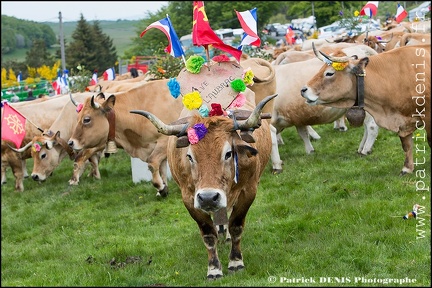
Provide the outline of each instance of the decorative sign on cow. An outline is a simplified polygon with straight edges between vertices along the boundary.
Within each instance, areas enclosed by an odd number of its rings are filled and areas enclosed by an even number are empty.
[[[217,226],[223,218],[228,216],[228,231],[231,238],[231,248],[228,267],[228,271],[236,271],[244,268],[244,264],[240,244],[244,228],[246,215],[256,196],[259,180],[269,160],[272,147],[269,122],[260,120],[271,116],[261,113],[265,105],[277,95],[270,95],[255,105],[255,93],[245,86],[253,85],[253,74],[251,70],[242,68],[237,61],[232,61],[225,55],[215,56],[211,62],[206,63],[202,57],[194,55],[186,61],[186,68],[181,71],[177,77],[169,80],[168,84],[172,97],[182,97],[184,107],[178,120],[170,124],[166,124],[155,115],[146,111],[134,110],[129,112],[144,116],[149,119],[162,134],[177,136],[169,138],[167,151],[169,164],[173,178],[181,189],[183,203],[199,227],[208,255],[207,279],[215,279],[223,276],[222,268],[217,252],[218,235]]]

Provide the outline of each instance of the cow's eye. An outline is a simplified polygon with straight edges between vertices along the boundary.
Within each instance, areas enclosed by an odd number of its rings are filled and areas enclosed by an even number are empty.
[[[186,156],[191,163],[193,163],[193,160],[191,155],[187,154]]]
[[[43,159],[47,157],[46,153],[43,153],[40,155],[40,159]]]
[[[332,77],[334,74],[334,72],[326,72],[325,75],[325,77]]]
[[[89,124],[91,121],[90,117],[84,117],[83,120],[83,124]]]
[[[227,160],[231,158],[232,156],[232,151],[228,151],[225,155],[225,160]]]

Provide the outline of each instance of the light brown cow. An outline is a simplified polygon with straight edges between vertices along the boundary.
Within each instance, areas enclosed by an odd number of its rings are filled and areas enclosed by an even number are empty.
[[[300,95],[300,91],[305,82],[322,67],[322,62],[315,58],[309,60],[280,65],[275,66],[277,85],[277,94],[279,95],[275,100],[271,123],[279,133],[285,129],[294,126],[304,143],[305,149],[307,154],[314,152],[314,148],[309,138],[310,134],[309,126],[314,125],[331,123],[344,116],[347,110],[338,108],[319,106],[309,106]],[[365,132],[358,149],[358,153],[364,155],[371,153],[373,145],[378,134],[378,127],[372,117],[366,117],[364,124]],[[324,47],[326,52],[331,53],[341,50],[348,55],[368,56],[377,54],[377,52],[365,45],[359,44],[339,43]]]
[[[52,97],[48,100],[42,101],[35,100],[16,103],[11,103],[10,105],[23,115],[27,119],[25,128],[26,134],[21,146],[23,147],[30,143],[32,139],[35,135],[39,135],[52,124],[63,107],[64,104],[67,103],[67,98],[59,97]],[[17,153],[10,149],[2,139],[2,148],[1,152],[2,166],[2,171],[7,166],[11,166],[15,179],[15,189],[18,191],[24,191],[24,175],[28,172],[22,170],[25,166],[23,160],[31,158],[30,150]],[[16,149],[20,147],[10,146]]]
[[[405,159],[401,174],[412,173],[414,169],[413,152],[413,133],[417,130],[426,132],[429,146],[431,146],[431,119],[430,102],[431,70],[430,45],[422,45],[418,46],[406,46],[386,52],[357,60],[341,55],[330,56],[322,53],[316,56],[327,63],[323,66],[316,75],[311,78],[301,90],[302,95],[310,105],[322,105],[339,108],[349,108],[354,105],[357,95],[357,78],[364,77],[364,109],[372,115],[379,126],[388,130],[395,132],[399,135],[405,155]],[[388,76],[388,71],[393,71],[391,77]]]
[[[91,164],[92,168],[89,174],[97,179],[100,179],[99,167],[98,167],[101,156],[100,152],[105,147],[98,147],[98,149],[87,149],[76,153],[68,146],[67,142],[72,133],[78,114],[75,106],[69,99],[70,95],[63,95],[65,103],[60,113],[50,127],[40,135],[36,135],[29,143],[18,151],[30,150],[33,161],[33,169],[31,175],[33,180],[38,181],[45,181],[53,172],[60,163],[67,156],[74,161],[72,178],[68,181],[70,185],[78,185],[80,177],[86,168],[87,164]],[[81,102],[95,94],[86,92],[84,93],[74,93],[74,99]],[[31,147],[38,147],[38,149],[28,149]]]
[[[133,109],[142,109],[150,111],[160,116],[165,122],[172,122],[176,120],[183,106],[180,98],[176,99],[171,96],[167,85],[168,79],[151,81],[124,92],[120,92],[111,95],[102,103],[95,102],[92,96],[84,101],[82,110],[78,114],[77,124],[68,142],[71,148],[77,151],[99,147],[106,143],[110,127],[107,117],[107,113],[115,112],[115,140],[117,147],[124,149],[131,157],[138,158],[147,163],[152,175],[152,184],[157,190],[157,196],[167,197],[168,193],[166,164],[166,148],[168,137],[158,133],[154,126],[148,121],[142,123],[137,121],[137,116],[128,112]]]
[[[246,215],[256,196],[259,180],[270,157],[271,149],[271,138],[268,121],[260,121],[261,112],[265,104],[277,95],[269,96],[256,105],[254,93],[248,87],[245,92],[246,102],[241,108],[245,112],[249,111],[250,117],[240,118],[234,110],[226,109],[232,112],[231,117],[214,115],[209,117],[198,115],[196,110],[183,109],[180,118],[184,120],[182,124],[168,125],[154,114],[140,110],[132,110],[131,112],[144,116],[152,122],[161,134],[178,136],[169,138],[168,147],[168,161],[174,179],[181,189],[183,203],[198,226],[208,254],[207,279],[215,279],[223,276],[222,268],[217,251],[218,235],[213,218],[221,211],[228,211],[229,216],[228,229],[231,236],[231,248],[228,267],[228,271],[236,271],[245,268],[240,244],[244,228]],[[225,109],[232,100],[227,91],[231,89],[229,85],[224,85],[234,80],[231,69],[237,71],[241,74],[241,67],[237,63],[223,62],[201,69],[200,74],[183,78],[186,70],[181,71],[178,78],[183,79],[181,86],[185,88],[198,87],[204,103],[218,103]],[[185,136],[195,133],[200,133],[199,141],[194,141],[195,137]],[[196,86],[195,83],[204,83]],[[210,94],[209,91],[218,91]],[[244,133],[250,136],[245,137]]]

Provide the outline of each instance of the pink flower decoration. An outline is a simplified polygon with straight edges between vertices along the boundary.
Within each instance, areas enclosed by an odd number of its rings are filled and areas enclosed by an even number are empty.
[[[239,93],[232,103],[230,104],[229,108],[237,108],[241,107],[245,104],[246,100],[246,98],[244,94],[243,93]]]
[[[187,131],[188,139],[190,143],[190,144],[194,144],[198,143],[199,139],[199,138],[194,128],[190,127]]]
[[[83,106],[83,104],[81,103],[79,103],[76,108],[76,112],[78,113],[82,110]]]

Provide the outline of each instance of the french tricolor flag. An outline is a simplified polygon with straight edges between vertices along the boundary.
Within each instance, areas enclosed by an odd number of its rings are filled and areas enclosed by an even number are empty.
[[[251,10],[240,12],[236,11],[236,13],[244,33],[241,40],[240,46],[238,46],[238,49],[241,50],[243,45],[250,45],[260,47],[261,41],[257,33],[257,8],[254,8]]]
[[[140,37],[143,37],[146,32],[150,29],[154,28],[158,29],[164,33],[168,39],[168,45],[165,49],[165,52],[169,53],[171,56],[176,57],[184,56],[185,54],[182,47],[181,43],[173,27],[172,26],[169,16],[167,14],[167,17],[155,22],[151,24],[141,33]]]
[[[377,14],[378,5],[379,1],[370,1],[366,3],[366,4],[362,9],[359,14],[360,15],[370,16],[369,17],[369,18],[373,18],[371,17]]]
[[[90,81],[90,85],[96,85],[98,83],[97,72],[94,72]]]
[[[408,14],[406,10],[399,4],[398,5],[397,11],[396,13],[395,20],[396,20],[398,24],[399,23],[405,18],[406,18]]]
[[[108,68],[103,74],[103,79],[106,80],[114,80],[115,78],[115,72],[114,68]]]

